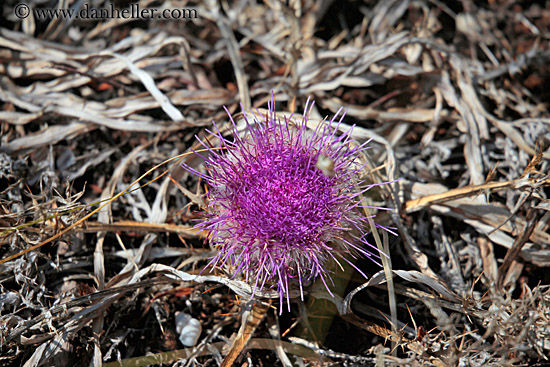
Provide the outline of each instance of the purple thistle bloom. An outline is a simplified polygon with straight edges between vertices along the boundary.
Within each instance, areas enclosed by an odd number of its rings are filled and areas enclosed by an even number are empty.
[[[251,125],[245,117],[248,132],[240,135],[232,118],[234,141],[225,139],[215,125],[214,135],[221,141],[221,150],[213,149],[201,141],[211,154],[205,159],[206,175],[191,168],[186,168],[206,180],[209,186],[207,219],[197,226],[208,232],[208,239],[219,251],[208,265],[228,267],[234,276],[241,276],[254,287],[254,292],[265,287],[275,288],[280,296],[281,306],[285,295],[289,304],[289,290],[299,288],[303,300],[303,287],[319,277],[331,295],[326,279],[332,280],[325,264],[331,259],[343,259],[366,277],[367,276],[344,256],[349,253],[353,255],[360,253],[378,263],[379,255],[378,249],[367,242],[365,228],[366,217],[360,214],[361,202],[360,195],[378,184],[366,186],[360,177],[363,166],[359,160],[359,154],[367,145],[352,146],[351,129],[337,137],[338,128],[344,116],[333,126],[339,111],[328,124],[320,124],[314,132],[307,127],[309,99],[301,123],[294,122],[292,118],[281,120],[276,117],[273,96],[267,114],[263,119],[254,114],[254,121]]]

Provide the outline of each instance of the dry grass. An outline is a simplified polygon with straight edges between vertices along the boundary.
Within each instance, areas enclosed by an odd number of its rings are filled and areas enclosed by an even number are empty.
[[[251,338],[238,362],[256,365],[497,366],[550,365],[550,257],[549,144],[550,10],[529,2],[440,2],[436,0],[360,2],[304,1],[233,2],[139,1],[141,8],[196,8],[198,18],[174,20],[100,20],[15,18],[15,0],[3,3],[5,21],[0,29],[0,255],[0,365],[112,366],[152,364],[214,366],[221,364],[233,336]],[[313,286],[305,303],[295,302],[291,313],[280,316],[269,310],[256,316],[254,328],[239,332],[241,321],[256,313],[234,299],[237,293],[245,302],[251,287],[221,274],[198,274],[212,253],[192,227],[202,203],[203,184],[180,168],[181,161],[198,168],[201,161],[186,153],[197,147],[194,135],[206,136],[205,127],[228,120],[222,107],[239,114],[239,104],[263,108],[273,90],[282,115],[301,110],[308,95],[316,101],[311,127],[343,106],[357,142],[372,139],[368,157],[372,181],[401,180],[364,199],[394,208],[390,214],[379,213],[377,221],[398,229],[398,238],[378,232],[372,241],[389,248],[391,259],[384,272],[366,261],[356,264],[373,277],[366,282],[350,270],[336,277],[338,295],[334,298]],[[186,311],[201,322],[202,332],[197,346],[183,349],[175,332],[175,311]],[[30,7],[83,6],[79,1],[35,1]],[[102,0],[90,1],[90,9],[105,6]],[[388,293],[385,274],[394,274]],[[275,294],[265,291],[260,296],[271,299]]]

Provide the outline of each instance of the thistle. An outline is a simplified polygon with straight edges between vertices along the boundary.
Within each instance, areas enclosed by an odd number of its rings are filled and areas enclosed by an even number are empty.
[[[319,124],[315,131],[307,129],[307,119],[314,105],[307,102],[301,123],[296,123],[292,117],[282,120],[276,116],[273,97],[265,116],[253,113],[253,124],[245,118],[247,132],[239,133],[234,120],[228,112],[233,128],[233,140],[224,138],[214,122],[215,132],[210,132],[220,140],[220,149],[214,149],[201,141],[202,145],[210,151],[205,159],[206,174],[186,167],[206,181],[210,188],[206,196],[208,204],[207,218],[197,226],[208,232],[207,240],[219,251],[208,265],[225,267],[236,277],[243,278],[253,286],[253,290],[268,288],[277,289],[282,304],[285,296],[289,305],[289,289],[299,289],[303,300],[303,288],[318,277],[332,296],[327,280],[333,281],[326,266],[329,260],[346,261],[366,278],[366,275],[344,256],[363,254],[379,265],[380,256],[377,248],[366,241],[366,217],[361,214],[361,195],[377,184],[367,186],[360,176],[364,167],[359,158],[360,152],[367,149],[366,144],[354,145],[351,136],[352,128],[337,136],[344,114],[335,122],[341,110],[326,124]]]

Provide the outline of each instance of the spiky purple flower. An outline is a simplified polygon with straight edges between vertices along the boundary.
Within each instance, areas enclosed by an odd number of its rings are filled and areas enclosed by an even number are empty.
[[[228,267],[234,276],[241,276],[254,287],[254,291],[268,287],[277,289],[282,301],[292,288],[299,288],[303,299],[303,287],[319,277],[330,294],[330,289],[326,280],[331,278],[326,266],[327,261],[342,259],[361,272],[343,255],[360,253],[378,263],[378,250],[365,239],[365,216],[361,214],[361,194],[376,185],[365,186],[360,176],[364,166],[359,159],[359,153],[366,148],[366,144],[354,146],[350,129],[341,135],[336,135],[343,117],[333,126],[340,111],[326,124],[319,124],[315,131],[309,130],[307,124],[309,112],[307,103],[301,123],[297,123],[290,118],[282,120],[276,117],[273,97],[266,116],[254,115],[253,124],[246,120],[247,133],[240,134],[232,117],[234,140],[225,139],[216,126],[213,133],[221,142],[221,149],[213,149],[202,141],[210,154],[205,160],[206,174],[186,167],[207,181],[209,186],[207,219],[198,226],[208,232],[208,240],[220,250],[209,265]]]

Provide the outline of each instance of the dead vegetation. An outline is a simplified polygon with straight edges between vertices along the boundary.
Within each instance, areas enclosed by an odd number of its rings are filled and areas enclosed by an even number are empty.
[[[540,3],[500,1],[336,1],[194,2],[139,1],[141,8],[196,8],[198,17],[175,20],[103,19],[99,20],[15,18],[16,0],[3,3],[4,22],[0,31],[0,255],[0,364],[5,365],[112,366],[149,364],[219,366],[235,335],[250,338],[238,365],[515,366],[550,365],[550,260],[549,143],[550,11]],[[399,238],[379,234],[372,240],[389,247],[391,262],[384,270],[394,278],[387,288],[385,273],[365,260],[356,264],[371,277],[367,283],[350,269],[335,276],[339,295],[333,298],[313,286],[305,303],[295,302],[291,313],[279,316],[273,310],[257,315],[238,303],[251,294],[249,285],[221,274],[199,273],[213,254],[192,225],[200,216],[204,186],[180,167],[181,161],[198,168],[201,160],[185,153],[197,147],[194,134],[205,137],[212,120],[222,124],[228,119],[222,107],[239,114],[240,106],[263,108],[273,90],[280,111],[300,112],[308,95],[316,101],[312,126],[344,106],[358,142],[372,139],[368,157],[373,181],[400,180],[366,199],[395,209],[389,214],[379,213],[377,221],[397,229]],[[182,348],[176,332],[175,311],[184,311],[200,321],[202,332],[196,347]],[[82,6],[78,1],[29,1],[31,8]],[[242,310],[256,328],[239,332]],[[96,0],[89,7],[102,8],[107,3]]]

